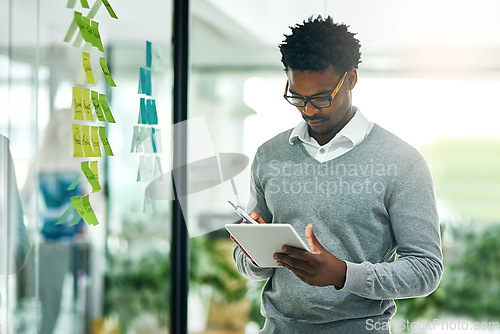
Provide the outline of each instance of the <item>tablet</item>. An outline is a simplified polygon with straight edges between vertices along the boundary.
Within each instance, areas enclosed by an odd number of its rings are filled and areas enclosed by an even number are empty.
[[[228,231],[239,244],[252,258],[259,267],[275,267],[280,268],[273,258],[273,254],[281,251],[283,244],[310,251],[309,247],[305,243],[300,237],[294,228],[289,224],[226,224],[225,227]]]

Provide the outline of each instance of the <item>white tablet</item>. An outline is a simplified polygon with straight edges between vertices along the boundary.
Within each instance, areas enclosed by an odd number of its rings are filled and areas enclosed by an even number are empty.
[[[273,254],[277,252],[281,252],[282,245],[287,245],[310,251],[309,247],[305,243],[300,237],[294,228],[289,224],[226,224],[225,227],[228,231],[239,244],[252,258],[259,267],[279,267],[273,258]]]

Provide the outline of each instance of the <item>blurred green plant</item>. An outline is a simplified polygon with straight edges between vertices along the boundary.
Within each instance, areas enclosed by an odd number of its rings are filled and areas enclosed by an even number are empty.
[[[500,224],[477,224],[466,227],[449,225],[452,244],[444,249],[444,264],[445,268],[442,280],[438,288],[430,296],[396,301],[398,309],[397,316],[410,321],[415,321],[419,319],[433,319],[445,316],[461,316],[477,320],[487,320],[498,319],[500,312],[500,255]]]
[[[111,259],[105,275],[104,306],[104,314],[109,315],[116,312],[120,319],[121,331],[125,333],[127,328],[135,317],[146,311],[155,315],[160,325],[165,326],[169,323],[168,318],[170,303],[170,257],[168,252],[151,251],[146,253],[138,259],[125,258],[121,259]],[[220,303],[236,301],[244,297],[247,291],[246,280],[239,275],[233,263],[224,241],[211,239],[204,237],[190,238],[190,292],[199,293],[206,287],[211,291],[211,298]]]

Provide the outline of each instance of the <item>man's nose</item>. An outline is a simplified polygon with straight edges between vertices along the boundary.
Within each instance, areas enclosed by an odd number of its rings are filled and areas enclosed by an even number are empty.
[[[318,108],[313,105],[310,101],[307,101],[305,106],[303,112],[306,116],[310,117],[315,114],[319,112]]]

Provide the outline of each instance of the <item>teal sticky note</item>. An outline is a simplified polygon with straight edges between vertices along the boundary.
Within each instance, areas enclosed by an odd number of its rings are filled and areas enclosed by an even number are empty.
[[[147,68],[151,68],[152,64],[152,46],[150,41],[146,41],[146,66]]]
[[[148,124],[148,120],[149,120],[147,111],[147,107],[146,103],[145,98],[140,98],[140,116],[141,120],[140,124]]]

